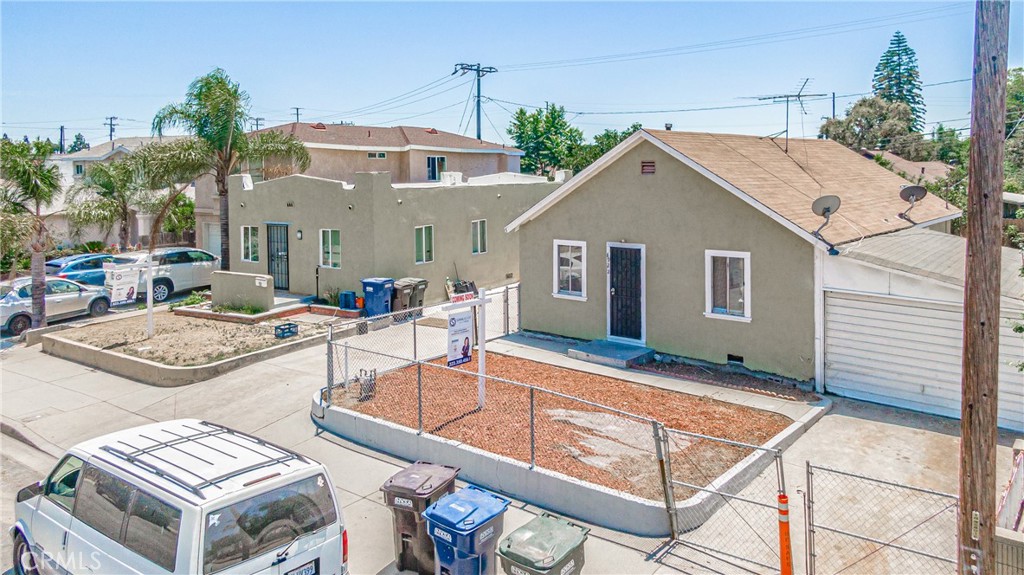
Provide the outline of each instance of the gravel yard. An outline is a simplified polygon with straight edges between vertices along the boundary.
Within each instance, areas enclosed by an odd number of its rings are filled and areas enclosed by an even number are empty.
[[[173,366],[193,366],[206,364],[292,341],[296,338],[280,339],[274,337],[274,327],[289,320],[273,320],[259,324],[251,325],[179,316],[169,313],[156,313],[154,317],[154,337],[146,340],[146,315],[92,324],[60,332],[59,336],[81,343]],[[326,327],[314,324],[300,323],[298,339],[326,332]]]
[[[535,459],[538,466],[660,502],[662,489],[650,422],[539,390],[533,396]],[[490,376],[524,383],[652,419],[679,430],[760,445],[792,423],[786,416],[697,396],[689,395],[489,352],[486,367]],[[443,360],[422,366],[423,430],[524,462],[531,461],[530,390],[525,387],[488,379],[484,410],[477,410],[477,377],[475,360],[454,370],[443,368]],[[332,403],[416,429],[418,425],[416,365],[377,375],[370,398],[368,382],[335,390]],[[685,453],[686,457],[674,457],[673,477],[697,484],[707,484],[745,457],[750,451],[705,440],[673,440],[671,450]],[[677,496],[686,497],[690,494],[677,491]]]

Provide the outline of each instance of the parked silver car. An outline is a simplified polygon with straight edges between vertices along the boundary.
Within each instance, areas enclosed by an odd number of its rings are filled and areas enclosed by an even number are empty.
[[[47,278],[45,298],[46,306],[46,316],[48,321],[89,314],[95,317],[105,314],[110,306],[109,291],[102,287],[84,285],[67,279]],[[32,302],[31,297],[31,278],[22,278],[0,285],[0,326],[17,336],[31,327]]]
[[[184,247],[186,248],[159,248],[153,251],[154,263],[153,298],[156,303],[165,301],[174,292],[189,290],[209,286],[212,280],[212,272],[219,268],[220,259],[212,254],[203,250]],[[143,298],[146,291],[146,268],[148,252],[132,252],[118,255],[118,260],[129,260],[132,264],[140,266],[141,271],[137,293]],[[111,285],[109,277],[106,285]]]

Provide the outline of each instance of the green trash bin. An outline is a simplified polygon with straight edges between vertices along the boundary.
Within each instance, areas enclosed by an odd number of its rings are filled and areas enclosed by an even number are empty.
[[[508,575],[573,575],[581,572],[584,562],[584,545],[590,529],[550,514],[544,513],[508,535],[499,546],[498,552],[503,570]]]

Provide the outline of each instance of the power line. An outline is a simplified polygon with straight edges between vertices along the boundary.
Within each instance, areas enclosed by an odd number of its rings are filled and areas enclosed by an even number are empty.
[[[397,122],[433,114],[462,104],[461,100],[454,103],[426,112],[394,119],[384,122],[369,124],[371,126],[379,126],[387,124],[393,124]]]
[[[487,118],[488,122],[498,137],[504,145],[506,142],[504,137],[486,112],[485,108],[483,111],[485,117]]]
[[[452,75],[461,72],[461,76],[469,72],[475,73],[476,85],[476,138],[482,141],[481,95],[481,81],[482,77],[488,74],[497,72],[497,68],[488,66],[483,68],[479,63],[473,64],[460,63],[456,64]]]
[[[937,8],[924,9],[878,17],[805,28],[667,48],[588,57],[517,64],[501,64],[502,71],[524,71],[573,67],[667,57],[742,47],[747,47],[771,43],[811,38],[859,31],[887,26],[894,22],[905,23],[942,18],[969,12],[963,5],[950,5]],[[909,16],[922,16],[918,18],[906,19]]]
[[[450,75],[446,75],[422,86],[390,98],[364,106],[342,111],[322,110],[331,113],[321,118],[328,119],[371,111],[381,107],[403,101],[421,94],[435,88],[437,88],[454,80]]]

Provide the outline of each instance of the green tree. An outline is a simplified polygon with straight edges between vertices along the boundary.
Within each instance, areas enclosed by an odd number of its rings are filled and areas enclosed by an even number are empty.
[[[90,145],[86,141],[82,133],[76,133],[71,144],[70,145],[67,150],[67,153],[73,153],[90,148]]]
[[[67,211],[69,219],[75,229],[80,229],[88,225],[97,225],[109,230],[114,224],[118,224],[118,241],[121,249],[125,251],[129,247],[132,218],[134,214],[148,212],[154,200],[154,192],[145,188],[142,184],[139,162],[135,156],[131,155],[106,163],[99,162],[92,165],[83,181],[69,190]]]
[[[28,216],[31,222],[31,233],[28,240],[31,257],[30,267],[32,280],[32,327],[46,326],[45,303],[45,253],[50,245],[51,240],[42,211],[60,196],[61,190],[61,180],[58,166],[47,164],[53,152],[52,146],[43,141],[15,143],[4,139],[0,144],[0,181],[4,182],[4,195],[8,210]]]
[[[592,144],[585,144],[578,147],[567,167],[577,173],[585,168],[637,131],[643,128],[641,123],[634,123],[622,131],[607,129],[595,136]]]
[[[547,175],[555,169],[569,167],[572,163],[572,159],[584,142],[582,131],[570,125],[565,116],[565,108],[549,103],[543,108],[528,112],[523,108],[519,108],[514,114],[507,131],[519,149],[523,150],[525,154],[521,161],[521,172]]]
[[[211,173],[215,181],[220,206],[221,268],[227,270],[230,266],[231,233],[229,228],[228,177],[243,161],[273,159],[293,162],[301,172],[309,167],[310,157],[303,143],[290,135],[274,131],[266,131],[246,136],[245,127],[250,121],[249,95],[221,69],[216,69],[206,75],[198,78],[189,85],[184,102],[167,105],[157,113],[152,124],[153,134],[162,135],[168,128],[178,127],[193,135],[194,147],[189,153],[205,153],[207,168],[203,173]]]
[[[922,88],[915,51],[908,44],[903,34],[898,30],[891,39],[888,49],[884,52],[875,68],[872,87],[874,95],[890,102],[902,102],[910,108],[912,116],[908,126],[910,130],[920,132],[924,126],[925,106],[922,94]]]
[[[931,145],[923,139],[922,134],[910,130],[913,119],[913,113],[910,107],[902,102],[892,102],[876,96],[863,98],[854,103],[847,111],[844,118],[828,118],[819,130],[822,134],[856,151],[863,148],[885,150],[910,160],[920,161],[931,159],[933,151]]]
[[[195,229],[196,222],[194,213],[195,207],[195,203],[192,199],[182,193],[175,198],[168,213],[163,225],[163,231],[179,234],[186,231],[190,231]]]

